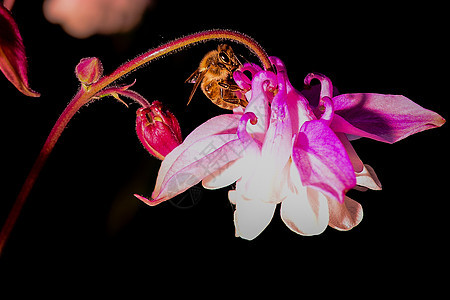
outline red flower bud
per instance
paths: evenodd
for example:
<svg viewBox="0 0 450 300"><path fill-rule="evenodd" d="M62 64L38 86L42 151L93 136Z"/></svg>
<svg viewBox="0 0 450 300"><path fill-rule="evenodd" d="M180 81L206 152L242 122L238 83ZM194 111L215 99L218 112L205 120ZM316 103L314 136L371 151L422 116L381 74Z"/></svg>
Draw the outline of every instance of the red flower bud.
<svg viewBox="0 0 450 300"><path fill-rule="evenodd" d="M145 148L154 156L159 159L163 160L167 154L180 144L182 143L182 139L181 130L178 122L174 115L167 110L163 110L162 105L159 101L155 101L148 107L141 108L137 110L136 125L136 131L139 139Z"/></svg>
<svg viewBox="0 0 450 300"><path fill-rule="evenodd" d="M82 58L75 69L76 75L80 82L84 85L91 85L99 80L103 74L103 68L102 64L98 58L94 57Z"/></svg>

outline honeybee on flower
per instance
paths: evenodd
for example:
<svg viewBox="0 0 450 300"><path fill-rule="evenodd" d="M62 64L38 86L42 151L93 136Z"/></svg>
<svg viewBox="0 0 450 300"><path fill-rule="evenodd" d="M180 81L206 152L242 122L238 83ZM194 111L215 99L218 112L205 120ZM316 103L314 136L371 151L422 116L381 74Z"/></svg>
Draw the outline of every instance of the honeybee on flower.
<svg viewBox="0 0 450 300"><path fill-rule="evenodd" d="M93 100L111 96L121 101L121 95L142 105L136 113L136 133L142 144L149 153L162 161L151 198L134 195L149 206L157 205L174 197L201 182L204 188L215 189L232 186L228 193L229 201L236 206L233 216L236 236L249 240L256 238L271 222L277 204L281 205L281 218L289 229L300 235L318 235L329 226L339 230L350 230L361 222L363 215L362 205L347 196L349 189L381 189L381 185L372 167L362 162L351 144L352 139L363 137L387 143L394 143L418 132L442 126L446 122L439 114L423 108L404 96L367 93L335 94L331 80L322 74L312 73L306 76L304 83L309 86L313 80L320 82L320 89L314 88L309 91L297 91L290 82L284 63L276 57L269 57L257 42L244 34L228 30L209 30L180 38L150 50L125 63L108 75L104 75L100 60L94 57L82 59L75 70L80 87L54 125L24 183L0 233L0 253L14 225L24 203L55 144L69 122L81 107ZM210 100L232 100L232 112L213 117L196 128L183 141L180 125L174 115L164 108L161 101L148 102L142 95L130 89L133 84L119 86L112 84L118 79L145 64L190 45L210 40L228 40L245 45L258 57L261 65L249 63L238 65L233 63L226 73L226 78L208 77L215 85L216 91L221 90L221 98L214 97ZM13 76L7 76L23 93L38 96L28 88L26 72L16 73L20 68L13 68ZM2 10L1 17L7 20L11 32L16 30L9 13ZM7 66L13 56L0 56L0 67ZM16 65L27 68L23 60ZM234 97L223 98L224 93ZM318 104L311 99L319 97ZM200 78L196 78L196 84L200 84Z"/></svg>

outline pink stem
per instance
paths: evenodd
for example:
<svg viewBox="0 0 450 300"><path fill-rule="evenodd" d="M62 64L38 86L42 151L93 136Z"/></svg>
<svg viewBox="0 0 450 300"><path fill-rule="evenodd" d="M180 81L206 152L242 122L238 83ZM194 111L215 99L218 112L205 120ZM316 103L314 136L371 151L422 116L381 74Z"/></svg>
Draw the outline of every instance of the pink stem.
<svg viewBox="0 0 450 300"><path fill-rule="evenodd" d="M87 103L92 96L85 93L80 90L68 105L58 119L53 127L42 148L24 183L8 216L0 233L0 254L1 254L7 239L13 228L16 221L27 198L39 174L54 146L73 115L86 103Z"/></svg>
<svg viewBox="0 0 450 300"><path fill-rule="evenodd" d="M107 85L133 70L149 62L172 52L191 45L210 40L219 39L225 39L234 41L244 45L253 52L260 60L265 70L272 70L272 65L264 49L254 40L248 36L241 33L228 30L210 30L193 34L167 43L161 46L144 53L136 58L118 68L110 76L102 78L97 84L103 85Z"/></svg>
<svg viewBox="0 0 450 300"><path fill-rule="evenodd" d="M272 66L267 55L262 47L253 39L243 34L228 30L211 30L197 33L172 41L149 51L124 64L118 68L110 76L105 76L95 83L90 85L88 89L81 88L65 109L56 122L51 131L23 185L15 202L0 233L0 255L27 198L40 172L53 148L70 120L78 110L100 92L104 90L109 84L139 67L151 61L190 45L214 39L225 39L234 41L243 44L257 55L266 70L272 70ZM128 96L137 96L131 94ZM142 104L147 104L143 101Z"/></svg>

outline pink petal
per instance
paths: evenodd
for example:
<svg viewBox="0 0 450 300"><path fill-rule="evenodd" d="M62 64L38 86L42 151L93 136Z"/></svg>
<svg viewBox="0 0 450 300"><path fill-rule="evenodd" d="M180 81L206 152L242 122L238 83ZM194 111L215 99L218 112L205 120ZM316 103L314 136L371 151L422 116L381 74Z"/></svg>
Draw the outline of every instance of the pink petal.
<svg viewBox="0 0 450 300"><path fill-rule="evenodd" d="M277 70L278 74L283 74L285 75L283 79L285 83L286 89L286 101L289 113L289 117L291 121L292 132L295 133L299 132L301 126L304 122L316 119L313 112L310 108L308 101L303 95L293 87L288 78L286 68L282 61L275 57L270 57L271 62L275 65Z"/></svg>
<svg viewBox="0 0 450 300"><path fill-rule="evenodd" d="M356 180L358 188L358 190L362 191L367 190L367 188L374 190L381 190L382 186L375 172L372 167L368 165L364 165L363 169L361 172L357 172L356 175Z"/></svg>
<svg viewBox="0 0 450 300"><path fill-rule="evenodd" d="M388 142L388 141L374 134L359 129L351 124L346 120L344 118L337 114L335 114L332 121L330 125L330 127L334 132L339 133L343 133L347 134L348 139L353 140L360 137L364 137L372 139L383 142Z"/></svg>
<svg viewBox="0 0 450 300"><path fill-rule="evenodd" d="M27 73L28 64L26 59L25 48L17 25L9 11L0 3L0 69L11 83L21 92L25 95L33 97L38 97L41 95L34 91L29 87Z"/></svg>
<svg viewBox="0 0 450 300"><path fill-rule="evenodd" d="M251 135L248 129L248 124L259 126L258 125L259 120L253 112L247 112L242 115L238 128L237 133L238 138L239 138L244 146L244 151L246 156L259 156L261 148L261 143Z"/></svg>
<svg viewBox="0 0 450 300"><path fill-rule="evenodd" d="M272 100L274 95L267 91L266 92L266 87L269 85L276 87L277 81L275 74L269 72L261 71L254 76L252 83L251 97L247 106L245 110L246 114L250 112L255 114L257 118L257 121L256 125L248 124L247 127L247 131L251 134L258 140L262 142L265 136L265 134L269 126L270 114L270 108L269 104Z"/></svg>
<svg viewBox="0 0 450 300"><path fill-rule="evenodd" d="M415 133L429 129L438 127L443 125L446 121L440 115L434 112L423 108L402 95L362 94L344 94L333 98L335 113L343 118L334 118L331 126L334 131L371 138L380 141L388 143L394 143Z"/></svg>
<svg viewBox="0 0 450 300"><path fill-rule="evenodd" d="M346 196L343 203L339 203L331 199L328 200L329 214L329 226L335 229L344 231L349 230L358 225L361 221L363 217L363 210L361 205L357 202Z"/></svg>
<svg viewBox="0 0 450 300"><path fill-rule="evenodd" d="M281 170L285 165L290 156L292 147L292 127L289 115L288 107L286 101L287 96L286 93L286 86L285 77L279 73L278 76L278 92L274 98L271 107L270 124L269 124L261 151L264 163L272 163L278 165Z"/></svg>
<svg viewBox="0 0 450 300"><path fill-rule="evenodd" d="M327 97L332 98L333 96L333 86L331 80L326 76L322 74L318 73L310 73L304 78L304 83L306 86L310 86L312 80L315 79L319 80L321 89L320 90L320 98L319 100L323 98L323 97Z"/></svg>
<svg viewBox="0 0 450 300"><path fill-rule="evenodd" d="M328 126L330 125L333 119L334 115L334 108L333 103L330 97L326 96L322 98L321 99L319 103L319 111L321 111L320 120L322 120Z"/></svg>
<svg viewBox="0 0 450 300"><path fill-rule="evenodd" d="M180 146L171 151L163 161L159 172L154 190L152 194L152 201L155 205L167 200L185 191L192 186L198 183L204 178L229 163L239 158L243 153L244 149L241 141L237 139L235 134L221 134L204 138L192 144L182 151L176 151Z"/></svg>
<svg viewBox="0 0 450 300"><path fill-rule="evenodd" d="M277 203L281 201L280 197L280 187L279 180L283 175L283 170L290 158L292 146L292 135L291 124L286 103L286 87L284 78L279 78L278 79L278 92L274 98L271 107L270 124L265 136L261 151L261 158L251 166L253 172L248 178L243 176L245 190L243 193L248 199L256 199L266 202Z"/></svg>
<svg viewBox="0 0 450 300"><path fill-rule="evenodd" d="M213 173L204 178L202 182L203 187L210 189L218 189L230 185L250 172L255 165L255 163L260 156L260 151L261 147L260 143L251 136L247 130L247 122L256 125L258 120L255 114L251 112L248 112L243 114L239 122L239 125L237 131L237 136L241 142L243 151L244 157L230 162Z"/></svg>
<svg viewBox="0 0 450 300"><path fill-rule="evenodd" d="M353 168L356 173L362 171L364 167L363 163L357 154L355 150L348 139L346 134L337 131L336 135L339 139L343 145L347 153L352 164Z"/></svg>
<svg viewBox="0 0 450 300"><path fill-rule="evenodd" d="M252 79L258 72L262 71L261 67L255 64L251 63L243 63L245 64L233 73L233 78L238 86L243 90L247 90L251 89L252 85ZM252 76L252 78L248 78L244 73L245 71L250 72Z"/></svg>
<svg viewBox="0 0 450 300"><path fill-rule="evenodd" d="M320 95L322 91L322 86L321 84L319 85L307 86L306 88L301 91L301 93L307 100L310 106L314 108L318 106L319 105ZM339 91L338 90L334 85L332 95L334 96L339 95Z"/></svg>
<svg viewBox="0 0 450 300"><path fill-rule="evenodd" d="M344 200L345 192L355 186L356 182L354 171L348 155L343 145L329 127L319 120L312 120L314 121L305 122L295 140L292 154L293 160L300 174L303 185L316 188L327 195L334 198L342 203Z"/></svg>
<svg viewBox="0 0 450 300"><path fill-rule="evenodd" d="M199 126L188 135L185 139L181 145L172 150L172 152L164 158L164 161L161 165L159 172L162 177L157 177L162 180L168 170L181 153L187 149L190 146L197 141L210 136L221 133L226 134L236 133L239 122L241 116L232 114L224 114L212 118L207 121Z"/></svg>

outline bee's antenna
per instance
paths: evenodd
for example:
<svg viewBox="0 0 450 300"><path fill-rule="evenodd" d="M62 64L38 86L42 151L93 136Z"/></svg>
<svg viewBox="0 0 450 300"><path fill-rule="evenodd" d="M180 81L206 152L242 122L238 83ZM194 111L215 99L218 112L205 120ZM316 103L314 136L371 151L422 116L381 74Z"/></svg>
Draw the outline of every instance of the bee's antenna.
<svg viewBox="0 0 450 300"><path fill-rule="evenodd" d="M239 53L238 56L242 59L247 63L251 63L246 57ZM236 57L236 58L241 65L242 65L241 61L239 60L237 56Z"/></svg>

